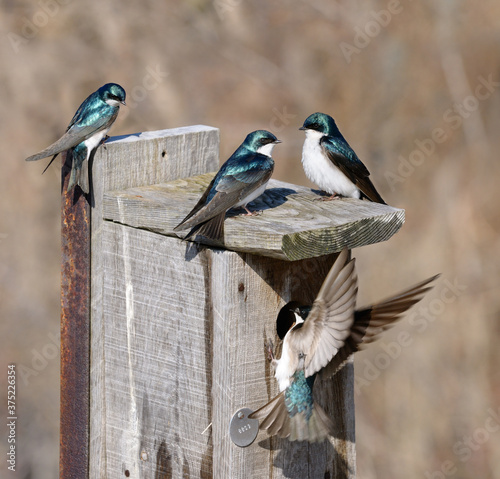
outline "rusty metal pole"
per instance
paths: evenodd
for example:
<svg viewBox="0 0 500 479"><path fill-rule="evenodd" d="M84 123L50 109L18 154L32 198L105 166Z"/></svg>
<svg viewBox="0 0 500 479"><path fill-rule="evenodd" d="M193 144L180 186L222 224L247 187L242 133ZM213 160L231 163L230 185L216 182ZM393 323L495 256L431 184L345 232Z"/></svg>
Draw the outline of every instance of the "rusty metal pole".
<svg viewBox="0 0 500 479"><path fill-rule="evenodd" d="M71 155L63 155L62 182L61 237L62 251L61 280L61 378L60 401L60 479L73 479L88 478L89 468L90 356L90 206L78 187L73 188L71 192L67 193Z"/></svg>

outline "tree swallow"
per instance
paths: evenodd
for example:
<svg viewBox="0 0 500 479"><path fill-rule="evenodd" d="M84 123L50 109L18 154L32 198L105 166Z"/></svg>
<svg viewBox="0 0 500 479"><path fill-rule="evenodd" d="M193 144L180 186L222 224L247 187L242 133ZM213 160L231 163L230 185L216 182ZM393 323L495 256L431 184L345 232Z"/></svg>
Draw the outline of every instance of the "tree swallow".
<svg viewBox="0 0 500 479"><path fill-rule="evenodd" d="M274 359L272 352L272 342L268 347L268 353L275 370L275 376L281 392L267 404L248 416L260 420L259 428L267 431L269 435L277 435L293 441L300 440L315 442L324 440L332 431L332 422L325 412L313 399L313 385L317 375L322 379L333 376L349 357L364 345L376 340L379 334L393 325L402 314L421 299L430 288L430 284L437 276L428 279L387 300L355 311L357 291L357 277L355 271L355 260L348 261L348 254L345 248L339 255L327 276L312 306L302 306L295 302L288 303L279 313L277 321L278 336L284 341L280 360Z"/></svg>
<svg viewBox="0 0 500 479"><path fill-rule="evenodd" d="M222 166L194 208L174 230L193 228L184 239L199 235L220 243L224 243L224 221L226 212L232 208L242 207L247 211L247 215L254 215L259 213L249 211L246 205L263 193L273 172L274 162L271 156L274 146L281 142L271 133L264 130L258 130L249 134L240 146Z"/></svg>
<svg viewBox="0 0 500 479"><path fill-rule="evenodd" d="M302 162L305 173L309 180L331 195L328 199L334 199L339 196L350 197L359 199L366 198L374 202L386 204L377 191L369 178L370 173L341 134L333 118L323 113L314 113L307 118L300 130L305 130L306 136L303 147Z"/></svg>
<svg viewBox="0 0 500 479"><path fill-rule="evenodd" d="M51 156L52 158L44 171L49 167L58 154L67 150L72 150L72 166L70 178L68 185L68 191L77 183L85 194L89 194L88 161L92 153L99 145L106 135L116 118L118 114L120 104L125 105L126 92L119 84L109 83L103 86L93 93L81 104L70 123L64 135L57 141L42 151L26 159L26 161L34 161Z"/></svg>

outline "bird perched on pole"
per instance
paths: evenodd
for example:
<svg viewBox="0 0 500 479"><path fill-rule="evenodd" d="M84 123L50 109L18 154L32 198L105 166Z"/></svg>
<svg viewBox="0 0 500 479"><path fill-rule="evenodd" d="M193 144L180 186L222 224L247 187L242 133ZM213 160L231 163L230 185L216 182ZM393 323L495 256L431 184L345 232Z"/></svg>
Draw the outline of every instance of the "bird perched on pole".
<svg viewBox="0 0 500 479"><path fill-rule="evenodd" d="M375 340L381 332L392 326L403 313L420 300L432 286L428 286L437 276L428 279L382 302L357 310L355 306L358 287L354 259L349 261L345 248L339 255L327 276L312 306L290 302L281 310L278 319L278 332L284 341L280 360L274 358L271 344L267 348L275 371L275 376L281 392L268 403L248 416L260 420L259 428L267 431L268 435L277 435L293 441L300 440L315 442L324 440L332 431L332 422L323 409L313 399L313 386L317 376L323 379L333 376L350 356L365 345Z"/></svg>
<svg viewBox="0 0 500 479"><path fill-rule="evenodd" d="M281 142L273 134L265 130L257 130L247 135L244 141L222 166L194 208L174 230L192 229L184 239L188 239L198 235L203 236L210 240L223 244L224 238L224 221L226 212L232 208L242 207L247 211L246 215L255 215L259 213L249 211L246 205L263 193L273 172L274 162L271 156L274 146Z"/></svg>
<svg viewBox="0 0 500 479"><path fill-rule="evenodd" d="M34 161L53 156L44 171L45 172L58 154L68 150L72 151L72 164L70 177L68 185L68 191L78 184L84 193L89 194L88 159L104 138L118 115L120 104L125 105L126 92L119 84L109 83L104 85L85 99L78 109L62 137L44 150L27 158L26 161Z"/></svg>
<svg viewBox="0 0 500 479"><path fill-rule="evenodd" d="M304 130L306 134L302 154L302 163L306 176L322 190L332 195L325 200L337 199L339 196L357 198L366 198L374 202L386 204L374 186L369 178L370 173L344 138L332 117L323 113L315 113L306 118L300 130Z"/></svg>

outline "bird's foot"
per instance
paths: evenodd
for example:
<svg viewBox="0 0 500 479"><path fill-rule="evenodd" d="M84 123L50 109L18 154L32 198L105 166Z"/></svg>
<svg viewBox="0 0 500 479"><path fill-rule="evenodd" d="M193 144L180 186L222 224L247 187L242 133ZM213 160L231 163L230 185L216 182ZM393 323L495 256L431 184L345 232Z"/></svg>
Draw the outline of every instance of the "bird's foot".
<svg viewBox="0 0 500 479"><path fill-rule="evenodd" d="M256 211L251 212L247 207L244 207L244 208L246 212L247 213L243 213L239 216L258 216L262 214L263 213L262 210Z"/></svg>
<svg viewBox="0 0 500 479"><path fill-rule="evenodd" d="M341 196L335 193L329 196L322 196L318 198L314 199L317 201L329 201L341 199Z"/></svg>
<svg viewBox="0 0 500 479"><path fill-rule="evenodd" d="M267 356L268 360L271 362L275 359L274 356L274 347L273 342L271 339L267 339L269 340L265 341L265 349Z"/></svg>
<svg viewBox="0 0 500 479"><path fill-rule="evenodd" d="M111 137L109 135L105 135L105 137L101 140L100 145L102 145L106 151L106 143L105 145L106 141Z"/></svg>

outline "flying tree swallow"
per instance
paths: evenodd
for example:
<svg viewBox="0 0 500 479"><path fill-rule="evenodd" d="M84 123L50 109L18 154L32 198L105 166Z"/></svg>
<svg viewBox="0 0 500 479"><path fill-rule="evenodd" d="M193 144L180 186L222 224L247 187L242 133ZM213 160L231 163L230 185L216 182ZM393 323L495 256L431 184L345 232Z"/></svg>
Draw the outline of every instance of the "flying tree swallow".
<svg viewBox="0 0 500 479"><path fill-rule="evenodd" d="M333 376L350 356L366 344L375 341L381 332L391 327L402 314L421 299L432 286L428 286L437 276L428 279L382 302L357 310L355 308L358 287L354 259L348 261L348 254L345 248L339 255L327 276L312 306L304 305L294 302L289 303L280 311L277 321L278 336L284 341L280 360L275 359L272 352L272 343L268 343L268 354L275 371L275 377L278 382L280 393L268 403L248 416L260 420L259 428L271 435L278 435L291 441L300 440L315 442L324 440L332 431L332 422L323 409L313 399L313 385L317 376L323 379Z"/></svg>
<svg viewBox="0 0 500 479"><path fill-rule="evenodd" d="M36 161L51 156L52 158L44 171L44 173L59 153L72 149L72 166L70 178L68 185L68 191L78 184L84 193L89 194L88 161L92 153L99 145L106 135L118 115L120 103L125 105L126 92L119 84L109 83L103 86L93 93L81 104L70 123L64 135L54 143L42 151L26 159L26 161Z"/></svg>
<svg viewBox="0 0 500 479"><path fill-rule="evenodd" d="M307 118L300 130L304 130L306 134L302 154L302 163L306 176L322 190L332 195L325 200L335 199L340 196L360 199L365 198L378 203L386 204L376 189L369 178L370 173L341 134L333 118L325 113L314 113Z"/></svg>
<svg viewBox="0 0 500 479"><path fill-rule="evenodd" d="M243 207L247 212L245 216L258 214L258 212L250 212L246 205L261 195L265 190L274 168L274 162L271 156L274 146L281 142L273 134L265 130L257 130L247 135L244 141L222 166L194 208L174 230L192 229L184 239L188 239L198 235L203 236L210 240L224 244L224 221L226 212L232 208Z"/></svg>

